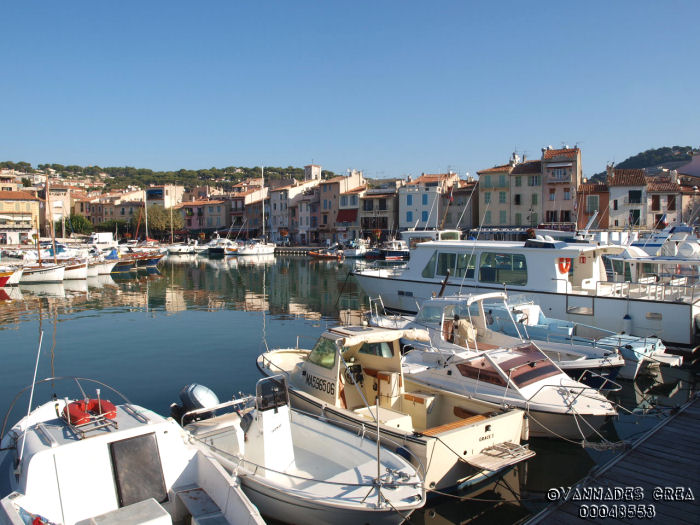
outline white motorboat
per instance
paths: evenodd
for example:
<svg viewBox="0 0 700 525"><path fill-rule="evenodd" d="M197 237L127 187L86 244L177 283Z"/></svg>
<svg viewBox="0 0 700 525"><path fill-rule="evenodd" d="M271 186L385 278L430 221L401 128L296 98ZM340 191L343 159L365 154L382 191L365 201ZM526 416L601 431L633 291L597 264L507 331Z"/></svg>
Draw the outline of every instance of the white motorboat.
<svg viewBox="0 0 700 525"><path fill-rule="evenodd" d="M427 389L436 393L452 393L466 400L474 398L491 404L494 409L505 406L521 408L529 414L530 435L540 437L557 437L567 439L582 439L595 435L608 418L617 414L615 406L596 390L572 379L556 366L533 342L510 348L501 348L473 353L458 354L441 352L437 350L428 351L417 348L406 353L403 360L403 371L407 384L419 389Z"/></svg>
<svg viewBox="0 0 700 525"><path fill-rule="evenodd" d="M82 398L55 398L34 408L8 431L3 428L0 457L0 497L0 524L53 523L57 524L96 523L224 523L235 525L265 524L258 511L241 490L239 479L224 470L207 451L190 443L187 433L174 421L124 400L116 405L101 397L100 388L96 389L94 398L88 399L85 391L89 380L70 378L80 386ZM49 378L41 382L55 381L62 378ZM99 387L110 388L95 381Z"/></svg>
<svg viewBox="0 0 700 525"><path fill-rule="evenodd" d="M375 435L378 420L382 443L409 456L416 467L425 472L426 487L442 490L462 484L476 483L506 467L531 457L534 453L521 445L521 439L528 439L528 430L521 411L459 396L449 392L429 393L423 388L410 388L402 371L399 338L404 337L429 339L426 331L393 330L370 327L337 327L323 333L312 350L290 348L268 351L258 357L257 366L264 375L284 374L288 377L292 402L295 407L310 413L320 414L363 435ZM378 412L374 405L376 397L379 401Z"/></svg>
<svg viewBox="0 0 700 525"><path fill-rule="evenodd" d="M368 319L371 324L388 328L410 328L427 329L430 334L431 346L445 352L461 354L465 352L487 349L512 347L523 343L527 339L537 339L538 346L564 371L573 378L595 388L618 389L618 385L612 381L626 364L618 347L581 344L573 341L553 340L530 337L526 327L516 321L510 310L505 292L494 292L486 294L455 295L431 298L421 303L417 316L393 316L381 315L380 308L381 301L371 300L372 308ZM517 318L522 321L524 316Z"/></svg>
<svg viewBox="0 0 700 525"><path fill-rule="evenodd" d="M64 277L64 280L82 280L87 279L88 275L88 268L89 264L87 260L83 260L81 261L70 261L66 262Z"/></svg>
<svg viewBox="0 0 700 525"><path fill-rule="evenodd" d="M96 261L97 275L107 275L111 274L112 270L119 261L117 260L102 260Z"/></svg>
<svg viewBox="0 0 700 525"><path fill-rule="evenodd" d="M237 251L238 255L248 256L253 255L273 255L275 250L275 244L267 243L262 239L252 239L252 240L239 246Z"/></svg>
<svg viewBox="0 0 700 525"><path fill-rule="evenodd" d="M343 250L343 256L347 258L363 258L368 251L368 247L367 242L363 239L353 239Z"/></svg>
<svg viewBox="0 0 700 525"><path fill-rule="evenodd" d="M195 241L189 241L186 243L174 244L168 247L168 254L177 255L193 254L197 253L198 241L194 240Z"/></svg>
<svg viewBox="0 0 700 525"><path fill-rule="evenodd" d="M36 283L59 283L63 281L65 273L65 266L58 264L38 264L34 265L25 265L20 281L21 284Z"/></svg>
<svg viewBox="0 0 700 525"><path fill-rule="evenodd" d="M239 474L244 491L265 517L289 523L352 524L361 523L398 524L426 501L422 480L412 465L405 459L365 437L331 424L322 419L289 408L286 381L283 376L274 376L258 381L255 397L241 398L228 403L208 405L180 416L185 422L193 414L218 412L215 416L187 424L183 427L228 471ZM220 414L221 408L234 406L235 413ZM193 388L202 389L201 385L189 385L183 392L192 392Z"/></svg>
<svg viewBox="0 0 700 525"><path fill-rule="evenodd" d="M526 294L553 317L586 324L594 323L603 329L644 337L654 334L666 343L691 348L700 342L700 285L693 276L699 273L695 270L684 275L681 261L655 262L649 258L611 261L612 257L627 249L619 246L597 246L583 243L567 244L563 242L544 239L530 239L524 242L476 241L437 241L418 244L412 252L410 262L403 268L365 268L352 272L360 285L371 297L381 296L387 308L407 313L416 313L417 304L438 292L446 277L445 294L458 294L464 289L477 293L504 291ZM661 272L667 264L679 273ZM693 264L700 266L700 259Z"/></svg>

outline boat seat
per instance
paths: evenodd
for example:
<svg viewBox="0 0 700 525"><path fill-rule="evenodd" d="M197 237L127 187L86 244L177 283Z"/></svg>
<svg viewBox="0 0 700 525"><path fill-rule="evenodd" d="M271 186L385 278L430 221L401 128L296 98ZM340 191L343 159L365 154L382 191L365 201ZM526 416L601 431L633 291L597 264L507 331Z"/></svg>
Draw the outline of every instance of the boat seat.
<svg viewBox="0 0 700 525"><path fill-rule="evenodd" d="M199 487L192 488L178 491L176 495L179 500L187 510L192 519L191 521L192 525L215 525L228 523L218 505L212 499L205 490Z"/></svg>

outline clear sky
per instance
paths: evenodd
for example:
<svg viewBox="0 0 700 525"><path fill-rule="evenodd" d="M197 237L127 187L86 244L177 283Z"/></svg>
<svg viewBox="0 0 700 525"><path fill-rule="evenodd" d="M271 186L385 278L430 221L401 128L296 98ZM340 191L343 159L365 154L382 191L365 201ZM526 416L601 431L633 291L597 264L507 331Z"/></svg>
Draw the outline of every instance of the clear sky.
<svg viewBox="0 0 700 525"><path fill-rule="evenodd" d="M312 161L338 173L350 168L363 169L366 176L383 178L455 170L461 175L506 162L514 149L536 158L544 145L580 144L585 176L603 170L607 161L618 161L650 147L700 144L700 1L647 0L566 2L504 1L235 1L104 1L34 2L11 0L1 7L0 160L166 169L238 166L302 166Z"/></svg>

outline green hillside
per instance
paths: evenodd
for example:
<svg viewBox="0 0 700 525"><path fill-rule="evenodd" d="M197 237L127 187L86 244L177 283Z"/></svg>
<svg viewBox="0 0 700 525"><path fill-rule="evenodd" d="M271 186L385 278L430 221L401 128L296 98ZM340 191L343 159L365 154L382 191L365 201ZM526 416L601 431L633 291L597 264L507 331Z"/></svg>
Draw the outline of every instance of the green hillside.
<svg viewBox="0 0 700 525"><path fill-rule="evenodd" d="M624 169L641 169L654 167L663 164L673 162L681 162L691 160L693 148L690 146L675 146L671 147L665 147L650 149L632 156L619 163L615 164L615 168ZM606 173L605 171L597 173L591 177L591 181L604 181Z"/></svg>

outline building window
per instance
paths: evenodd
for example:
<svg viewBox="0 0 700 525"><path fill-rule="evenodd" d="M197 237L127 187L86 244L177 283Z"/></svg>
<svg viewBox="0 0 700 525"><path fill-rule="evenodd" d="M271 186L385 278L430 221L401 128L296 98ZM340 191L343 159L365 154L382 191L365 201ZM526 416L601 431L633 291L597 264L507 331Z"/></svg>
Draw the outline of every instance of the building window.
<svg viewBox="0 0 700 525"><path fill-rule="evenodd" d="M487 225L491 225L491 211L486 211L484 217L484 223Z"/></svg>
<svg viewBox="0 0 700 525"><path fill-rule="evenodd" d="M505 225L506 223L506 211L504 210L500 210L499 213L499 222L501 225Z"/></svg>
<svg viewBox="0 0 700 525"><path fill-rule="evenodd" d="M490 203L491 199L491 192L485 192L484 196L484 200L485 204L486 204Z"/></svg>
<svg viewBox="0 0 700 525"><path fill-rule="evenodd" d="M428 212L426 211L422 211L421 218L422 222L426 222L427 224L428 218Z"/></svg>
<svg viewBox="0 0 700 525"><path fill-rule="evenodd" d="M515 185L516 187L520 187L522 184L521 176L516 176L515 179Z"/></svg>
<svg viewBox="0 0 700 525"><path fill-rule="evenodd" d="M341 206L347 206L347 196L341 196Z"/></svg>
<svg viewBox="0 0 700 525"><path fill-rule="evenodd" d="M654 211L659 211L660 209L660 195L652 195L651 198L651 210Z"/></svg>
<svg viewBox="0 0 700 525"><path fill-rule="evenodd" d="M499 187L502 187L506 186L506 177L504 174L500 174L502 175L499 175Z"/></svg>
<svg viewBox="0 0 700 525"><path fill-rule="evenodd" d="M618 201L616 198L613 202L613 208L614 210L618 210ZM616 222L616 227L617 225L617 220Z"/></svg>
<svg viewBox="0 0 700 525"><path fill-rule="evenodd" d="M570 200L571 195L571 191L569 188L565 188L564 191L564 200Z"/></svg>
<svg viewBox="0 0 700 525"><path fill-rule="evenodd" d="M668 195L667 198L667 210L670 211L675 211L676 209L676 196L674 195Z"/></svg>
<svg viewBox="0 0 700 525"><path fill-rule="evenodd" d="M412 206L413 202L412 195L411 196L410 194L406 196L406 202L407 206Z"/></svg>
<svg viewBox="0 0 700 525"><path fill-rule="evenodd" d="M373 211L373 207L374 201L373 199L365 199L363 203L363 207L364 211Z"/></svg>
<svg viewBox="0 0 700 525"><path fill-rule="evenodd" d="M328 216L324 214L323 217L323 224L326 225L327 225L328 221Z"/></svg>
<svg viewBox="0 0 700 525"><path fill-rule="evenodd" d="M599 195L588 195L586 198L586 214L591 215L600 209L599 206Z"/></svg>
<svg viewBox="0 0 700 525"><path fill-rule="evenodd" d="M514 204L516 205L520 205L521 203L521 195L519 194L515 194L514 197Z"/></svg>
<svg viewBox="0 0 700 525"><path fill-rule="evenodd" d="M516 213L515 216L515 224L516 226L520 226L522 223L522 218L521 213Z"/></svg>
<svg viewBox="0 0 700 525"><path fill-rule="evenodd" d="M413 221L413 215L412 211L407 211L406 214L406 219L408 223L412 223Z"/></svg>
<svg viewBox="0 0 700 525"><path fill-rule="evenodd" d="M499 191L499 203L504 204L502 203L506 203L506 192L501 191L500 193Z"/></svg>
<svg viewBox="0 0 700 525"><path fill-rule="evenodd" d="M387 203L386 199L379 199L378 203L379 207L377 208L381 211L383 211L387 210Z"/></svg>
<svg viewBox="0 0 700 525"><path fill-rule="evenodd" d="M357 205L357 197L358 196L354 195L352 196L351 197L351 205L353 206Z"/></svg>
<svg viewBox="0 0 700 525"><path fill-rule="evenodd" d="M422 195L422 205L425 206L428 204L428 195L429 194L425 193L423 194Z"/></svg>
<svg viewBox="0 0 700 525"><path fill-rule="evenodd" d="M535 226L538 225L538 215L536 212L532 212L529 217L530 223Z"/></svg>
<svg viewBox="0 0 700 525"><path fill-rule="evenodd" d="M534 193L533 193L531 197L531 204L533 205L537 205L538 203L538 195Z"/></svg>
<svg viewBox="0 0 700 525"><path fill-rule="evenodd" d="M549 201L554 201L555 199L555 194L556 190L554 189L550 189L549 192Z"/></svg>
<svg viewBox="0 0 700 525"><path fill-rule="evenodd" d="M641 200L642 192L641 190L629 190L628 195L629 203L632 204L641 204Z"/></svg>
<svg viewBox="0 0 700 525"><path fill-rule="evenodd" d="M540 184L540 176L538 175L528 176L528 186L539 186Z"/></svg>

